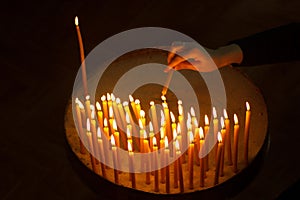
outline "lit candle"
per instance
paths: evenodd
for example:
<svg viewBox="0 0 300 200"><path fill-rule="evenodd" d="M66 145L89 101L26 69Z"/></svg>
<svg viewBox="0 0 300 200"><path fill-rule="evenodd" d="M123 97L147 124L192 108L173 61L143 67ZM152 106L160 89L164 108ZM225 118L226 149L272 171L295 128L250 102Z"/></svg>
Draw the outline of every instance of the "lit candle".
<svg viewBox="0 0 300 200"><path fill-rule="evenodd" d="M219 182L219 177L220 167L221 157L223 149L222 137L220 132L218 132L218 142L217 149L218 153L217 154L217 161L216 168L215 172L214 185L217 185Z"/></svg>
<svg viewBox="0 0 300 200"><path fill-rule="evenodd" d="M154 152L153 157L154 155L153 162L153 169L155 169L154 174L154 190L155 192L159 192L159 180L158 169L157 171L158 167L158 154L157 156L158 150L157 141L155 137L152 138L153 142L152 140L153 146L153 154Z"/></svg>
<svg viewBox="0 0 300 200"><path fill-rule="evenodd" d="M136 132L137 133L136 127L131 125L134 124L135 124L132 118L130 111L129 106L127 101L125 101L124 103L123 101L123 106L126 113L125 120L126 118L127 127L130 127L130 129L133 136ZM135 137L134 141L133 139L134 143L138 144L137 143L138 138ZM133 146L133 150L135 150L135 146L133 144L132 148Z"/></svg>
<svg viewBox="0 0 300 200"><path fill-rule="evenodd" d="M119 147L120 147L120 136L117 128L117 124L115 120L113 120L113 125L114 133L113 134L115 138L116 146Z"/></svg>
<svg viewBox="0 0 300 200"><path fill-rule="evenodd" d="M116 147L114 135L111 135L111 141L113 157L114 173L114 180L116 184L119 184L119 180L117 168L118 163L117 160L117 147Z"/></svg>
<svg viewBox="0 0 300 200"><path fill-rule="evenodd" d="M108 107L112 107L112 103L111 94L107 93L107 101Z"/></svg>
<svg viewBox="0 0 300 200"><path fill-rule="evenodd" d="M106 138L104 141L103 146L104 144L104 149L108 149L109 145L109 144L108 142L110 137L108 136L110 136L109 133L108 123L106 118L105 117L103 122L104 128L103 127L104 134ZM108 163L108 158L106 155L105 158L106 163Z"/></svg>
<svg viewBox="0 0 300 200"><path fill-rule="evenodd" d="M134 103L135 103L136 111L136 118L139 119L140 117L140 113L141 109L140 100L138 99L136 99Z"/></svg>
<svg viewBox="0 0 300 200"><path fill-rule="evenodd" d="M245 149L244 150L244 154L245 164L248 165L248 153L249 135L250 119L251 113L250 109L250 105L247 101L246 104L246 113L245 122L244 139L244 145Z"/></svg>
<svg viewBox="0 0 300 200"><path fill-rule="evenodd" d="M89 118L91 118L91 114L90 103L90 96L88 95L84 98L86 99L85 102L86 112L86 116Z"/></svg>
<svg viewBox="0 0 300 200"><path fill-rule="evenodd" d="M111 134L113 134L115 129L113 127L114 115L112 106L109 106L109 123Z"/></svg>
<svg viewBox="0 0 300 200"><path fill-rule="evenodd" d="M204 129L204 136L206 137L209 132L209 119L207 115L205 115L205 119L204 120L205 124ZM208 171L209 169L209 153L206 154L208 155L206 155L204 160L205 164L204 167L205 165L205 171ZM205 143L206 143L205 146L208 145L209 145L209 140L206 140Z"/></svg>
<svg viewBox="0 0 300 200"><path fill-rule="evenodd" d="M98 122L100 127L103 127L103 114L100 103L97 101L96 104L97 112L97 116Z"/></svg>
<svg viewBox="0 0 300 200"><path fill-rule="evenodd" d="M175 161L173 167L174 165L174 171L173 169L174 173L173 179L174 183L173 181L174 188L178 188L178 179L179 181L178 176L179 178L178 173L178 160L180 156L180 155L177 154L177 145L179 149L179 144L178 140L175 140L174 144L175 148L174 147L175 151Z"/></svg>
<svg viewBox="0 0 300 200"><path fill-rule="evenodd" d="M79 99L77 98L76 97L75 101L76 117L79 131L80 139L79 137L80 147L80 152L81 154L85 154L86 153L85 148L82 142L83 138L84 139L83 135L84 135L82 124L82 121L80 107L80 103L81 103Z"/></svg>
<svg viewBox="0 0 300 200"><path fill-rule="evenodd" d="M146 171L146 180L145 182L148 186L150 183L150 168L149 170L150 166L150 161L146 156L145 164L147 173ZM146 154L150 152L149 149L149 142L147 138L147 134L145 130L144 129L144 133L143 148L145 154L146 152Z"/></svg>
<svg viewBox="0 0 300 200"><path fill-rule="evenodd" d="M205 160L201 154L200 163L200 187L204 187L204 181L205 175L204 162ZM200 143L199 147L200 147L199 152L200 154L200 152L203 148L204 140L204 136L203 129L204 128L200 127L199 132L199 137Z"/></svg>
<svg viewBox="0 0 300 200"><path fill-rule="evenodd" d="M213 117L214 133L214 140L213 140L215 144L215 141L217 141L218 128L218 124L219 122L217 116L216 108L214 106L213 109ZM215 146L215 159L217 159L217 147L216 149L217 143Z"/></svg>
<svg viewBox="0 0 300 200"><path fill-rule="evenodd" d="M135 116L137 117L138 115L137 114L136 105L134 101L134 97L133 99L132 95L129 95L129 98L130 104Z"/></svg>
<svg viewBox="0 0 300 200"><path fill-rule="evenodd" d="M150 146L150 150L153 151L153 139L152 138L154 137L153 126L151 120L149 123L149 136Z"/></svg>
<svg viewBox="0 0 300 200"><path fill-rule="evenodd" d="M105 167L103 163L105 154L104 152L103 143L101 131L99 126L97 129L97 138L99 151L97 152L99 152L98 157L99 155L101 169L102 175L105 179L106 178L106 174Z"/></svg>
<svg viewBox="0 0 300 200"><path fill-rule="evenodd" d="M104 118L108 119L109 115L108 114L107 102L106 97L104 94L101 98L103 111L104 115Z"/></svg>
<svg viewBox="0 0 300 200"><path fill-rule="evenodd" d="M191 106L190 111L191 116L192 128L193 132L195 132L195 129L198 128L198 122L196 117L194 108L192 107Z"/></svg>
<svg viewBox="0 0 300 200"><path fill-rule="evenodd" d="M224 148L221 154L220 169L220 176L223 177L224 175L224 160L225 154L226 144L225 146L226 142L226 131L224 119L225 118L221 117L221 132L223 147Z"/></svg>
<svg viewBox="0 0 300 200"><path fill-rule="evenodd" d="M129 169L130 179L132 184L132 188L136 188L135 174L134 172L133 157L134 154L132 150L132 145L128 140L127 147L128 145L129 161Z"/></svg>
<svg viewBox="0 0 300 200"><path fill-rule="evenodd" d="M142 123L143 127L147 126L146 125L145 111L144 110L140 110L140 119Z"/></svg>
<svg viewBox="0 0 300 200"><path fill-rule="evenodd" d="M166 98L167 97L163 96L161 97L164 102L162 104L163 107L166 124L165 123L166 130L166 134L170 140L172 138L172 134L171 125L170 114L167 102L166 103Z"/></svg>
<svg viewBox="0 0 300 200"><path fill-rule="evenodd" d="M234 114L234 145L233 156L234 154L233 159L233 171L236 173L238 170L237 164L238 160L238 145L239 129L238 118L236 114Z"/></svg>
<svg viewBox="0 0 300 200"><path fill-rule="evenodd" d="M125 113L122 105L121 102L120 98L116 98L116 102L118 109L118 111L120 115L121 121L124 129L126 126L126 124Z"/></svg>
<svg viewBox="0 0 300 200"><path fill-rule="evenodd" d="M115 98L117 99L114 102L113 100L113 105L115 105L116 109L116 113L118 113L118 120L120 121L117 121L119 126L120 137L121 147L124 147L126 150L128 146L126 144L126 134L124 130L126 130L126 124L125 115L123 107L119 98Z"/></svg>
<svg viewBox="0 0 300 200"><path fill-rule="evenodd" d="M170 174L168 162L170 154L170 152L168 142L168 138L169 137L165 136L165 152L164 150L165 154L165 163L167 164L165 168L166 168L166 193L170 193Z"/></svg>
<svg viewBox="0 0 300 200"><path fill-rule="evenodd" d="M186 126L185 122L183 109L182 102L181 100L178 100L178 121L180 125L181 129L181 132L180 132L182 136L182 144L181 149L186 149L187 145L187 140L188 142L187 137ZM182 163L185 163L186 162L185 157L186 156L182 156Z"/></svg>
<svg viewBox="0 0 300 200"><path fill-rule="evenodd" d="M144 145L143 147L143 142L144 132L145 132L143 124L140 118L139 120L140 134L139 140L140 138L139 144L139 146L138 144L141 153L144 153L144 148L143 150Z"/></svg>
<svg viewBox="0 0 300 200"><path fill-rule="evenodd" d="M193 122L195 129L194 128L195 132L194 130L195 136L194 135L195 146L195 161L196 165L200 166L200 160L199 156L200 146L200 137L199 133L200 129L198 126L198 124L197 120L194 120L194 124Z"/></svg>
<svg viewBox="0 0 300 200"><path fill-rule="evenodd" d="M98 150L99 152L99 148L97 146L97 135L96 124L95 115L95 111L96 110L92 109L91 114L91 118L90 122L91 128L92 138L92 142L93 148L95 155L98 155L99 154ZM98 160L96 160L96 161L98 165Z"/></svg>
<svg viewBox="0 0 300 200"><path fill-rule="evenodd" d="M225 139L227 143L226 146L227 151L228 163L230 165L232 165L232 157L231 144L231 140L230 125L230 121L228 117L226 109L223 110L224 114L225 122L226 134ZM225 149L224 150L225 152Z"/></svg>
<svg viewBox="0 0 300 200"><path fill-rule="evenodd" d="M188 131L189 137L189 141L188 158L188 162L189 178L189 189L193 189L193 165L194 149L194 138L193 134L191 130Z"/></svg>
<svg viewBox="0 0 300 200"><path fill-rule="evenodd" d="M92 134L90 130L91 130L90 127L90 120L91 119L87 118L87 129L86 136L87 134L88 143L90 151L90 157L93 171L96 173L97 173L96 162L96 161L93 155L94 153L92 138Z"/></svg>
<svg viewBox="0 0 300 200"><path fill-rule="evenodd" d="M164 143L165 132L163 127L161 127L160 132L160 146L161 150L165 145ZM161 177L160 181L161 183L165 183L166 179L165 172L166 174L165 169L165 167L162 167L160 171L161 171ZM163 151L162 150L160 151L161 155L161 162L163 166L165 161L163 154Z"/></svg>
<svg viewBox="0 0 300 200"><path fill-rule="evenodd" d="M151 120L153 124L155 136L159 131L159 128L157 116L157 113L154 101L151 101L150 103L150 107L152 120Z"/></svg>
<svg viewBox="0 0 300 200"><path fill-rule="evenodd" d="M84 91L85 96L88 95L87 77L86 72L85 59L83 43L81 34L79 26L79 21L77 15L75 18L75 23L76 29L78 40L80 52L80 57L82 65L82 76Z"/></svg>
<svg viewBox="0 0 300 200"><path fill-rule="evenodd" d="M177 140L175 144L176 146L176 157L178 158L176 162L177 162L178 170L178 174L179 182L180 192L183 193L184 191L184 186L183 175L182 168L181 155L180 157L181 153L179 143Z"/></svg>

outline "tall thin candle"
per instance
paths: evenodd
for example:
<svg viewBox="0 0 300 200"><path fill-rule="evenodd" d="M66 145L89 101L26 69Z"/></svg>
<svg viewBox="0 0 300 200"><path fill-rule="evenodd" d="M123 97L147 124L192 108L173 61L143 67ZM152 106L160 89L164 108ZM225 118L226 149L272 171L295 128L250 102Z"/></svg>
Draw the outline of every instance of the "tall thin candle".
<svg viewBox="0 0 300 200"><path fill-rule="evenodd" d="M249 135L250 119L251 113L250 109L250 105L247 101L246 104L246 111L245 122L244 139L244 156L245 164L248 165L248 155L249 147L248 149L249 141Z"/></svg>

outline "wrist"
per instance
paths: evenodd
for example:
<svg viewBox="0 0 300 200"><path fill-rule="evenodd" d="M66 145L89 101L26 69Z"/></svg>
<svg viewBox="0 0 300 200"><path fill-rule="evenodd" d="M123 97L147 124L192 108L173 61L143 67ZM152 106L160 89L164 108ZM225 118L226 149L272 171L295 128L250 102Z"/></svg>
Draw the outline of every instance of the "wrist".
<svg viewBox="0 0 300 200"><path fill-rule="evenodd" d="M220 68L234 63L239 64L242 62L243 58L243 53L241 49L238 45L234 44L232 44L230 45L224 46L217 49L215 53L216 53L214 61L215 61L217 66Z"/></svg>

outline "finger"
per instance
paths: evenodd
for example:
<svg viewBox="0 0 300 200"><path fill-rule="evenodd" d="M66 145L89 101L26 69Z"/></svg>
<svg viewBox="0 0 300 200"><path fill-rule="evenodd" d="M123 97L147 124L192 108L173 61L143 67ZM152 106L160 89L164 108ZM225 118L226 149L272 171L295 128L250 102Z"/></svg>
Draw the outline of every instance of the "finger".
<svg viewBox="0 0 300 200"><path fill-rule="evenodd" d="M168 65L171 69L172 68L177 65L181 63L182 62L186 61L185 58L184 58L180 56L176 55L171 61Z"/></svg>
<svg viewBox="0 0 300 200"><path fill-rule="evenodd" d="M179 45L179 42L174 42L172 45L170 50L168 54L167 62L170 63L172 59L173 59L176 54L176 52L180 51L184 46L180 43Z"/></svg>

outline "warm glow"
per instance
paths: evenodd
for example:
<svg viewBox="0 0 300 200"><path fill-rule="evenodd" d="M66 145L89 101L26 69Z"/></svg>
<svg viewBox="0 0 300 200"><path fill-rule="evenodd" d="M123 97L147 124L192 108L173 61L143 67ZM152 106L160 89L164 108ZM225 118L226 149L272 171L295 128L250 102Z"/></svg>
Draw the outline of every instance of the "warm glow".
<svg viewBox="0 0 300 200"><path fill-rule="evenodd" d="M162 101L166 101L166 98L163 94L161 97Z"/></svg>
<svg viewBox="0 0 300 200"><path fill-rule="evenodd" d="M75 18L75 25L78 26L79 25L79 21L77 15Z"/></svg>
<svg viewBox="0 0 300 200"><path fill-rule="evenodd" d="M164 128L162 126L160 129L160 137L161 139L164 138L165 134L164 132Z"/></svg>
<svg viewBox="0 0 300 200"><path fill-rule="evenodd" d="M162 103L162 105L164 109L167 108L168 108L168 107L167 103Z"/></svg>
<svg viewBox="0 0 300 200"><path fill-rule="evenodd" d="M90 96L88 94L86 97L86 100L90 100Z"/></svg>
<svg viewBox="0 0 300 200"><path fill-rule="evenodd" d="M202 127L200 127L199 132L200 141L201 140L205 139L204 138L204 132Z"/></svg>
<svg viewBox="0 0 300 200"><path fill-rule="evenodd" d="M177 132L175 127L173 130L173 139L174 141L177 137Z"/></svg>
<svg viewBox="0 0 300 200"><path fill-rule="evenodd" d="M222 141L222 136L220 132L218 132L217 138L219 143L223 142Z"/></svg>
<svg viewBox="0 0 300 200"><path fill-rule="evenodd" d="M125 116L127 124L130 124L130 118L128 113L126 112Z"/></svg>
<svg viewBox="0 0 300 200"><path fill-rule="evenodd" d="M193 107L191 107L190 112L192 117L195 117L195 111Z"/></svg>
<svg viewBox="0 0 300 200"><path fill-rule="evenodd" d="M236 126L238 123L238 118L236 114L234 114L234 122Z"/></svg>
<svg viewBox="0 0 300 200"><path fill-rule="evenodd" d="M116 98L116 103L118 104L122 103L121 102L120 98Z"/></svg>
<svg viewBox="0 0 300 200"><path fill-rule="evenodd" d="M98 138L102 138L102 134L99 126L97 129L97 136Z"/></svg>
<svg viewBox="0 0 300 200"><path fill-rule="evenodd" d="M77 102L76 102L78 105L80 109L84 109L84 106L82 102L77 98Z"/></svg>
<svg viewBox="0 0 300 200"><path fill-rule="evenodd" d="M165 119L163 111L161 109L161 126L164 126L165 122Z"/></svg>
<svg viewBox="0 0 300 200"><path fill-rule="evenodd" d="M148 135L147 137L147 133L145 129L143 132L143 138L146 139L147 139Z"/></svg>
<svg viewBox="0 0 300 200"><path fill-rule="evenodd" d="M150 106L154 106L155 105L154 101L151 101L150 104Z"/></svg>
<svg viewBox="0 0 300 200"><path fill-rule="evenodd" d="M92 111L95 110L95 106L91 104L90 107L90 108Z"/></svg>
<svg viewBox="0 0 300 200"><path fill-rule="evenodd" d="M208 126L209 126L209 119L207 115L205 115L205 125Z"/></svg>
<svg viewBox="0 0 300 200"><path fill-rule="evenodd" d="M191 124L191 116L189 112L188 115L187 119Z"/></svg>
<svg viewBox="0 0 300 200"><path fill-rule="evenodd" d="M198 126L198 122L195 118L193 122L195 127L197 128Z"/></svg>
<svg viewBox="0 0 300 200"><path fill-rule="evenodd" d="M115 97L113 93L111 93L111 100L114 101L115 101Z"/></svg>
<svg viewBox="0 0 300 200"><path fill-rule="evenodd" d="M182 101L180 100L178 100L178 105L182 105Z"/></svg>
<svg viewBox="0 0 300 200"><path fill-rule="evenodd" d="M157 146L157 142L156 137L154 137L152 138L153 142L153 146Z"/></svg>
<svg viewBox="0 0 300 200"><path fill-rule="evenodd" d="M106 118L104 118L104 127L107 127L108 126L108 122Z"/></svg>
<svg viewBox="0 0 300 200"><path fill-rule="evenodd" d="M220 118L221 128L224 129L225 129L225 127L224 118L222 117Z"/></svg>
<svg viewBox="0 0 300 200"><path fill-rule="evenodd" d="M131 134L130 129L131 128L127 127L127 131L126 134L128 139L131 138Z"/></svg>
<svg viewBox="0 0 300 200"><path fill-rule="evenodd" d="M223 110L224 118L227 119L228 119L228 115L226 109Z"/></svg>
<svg viewBox="0 0 300 200"><path fill-rule="evenodd" d="M181 132L181 127L179 122L177 125L177 133L180 134Z"/></svg>
<svg viewBox="0 0 300 200"><path fill-rule="evenodd" d="M194 141L194 137L192 132L190 130L189 133L189 143L193 143Z"/></svg>
<svg viewBox="0 0 300 200"><path fill-rule="evenodd" d="M176 139L175 144L176 151L180 151L179 141L177 140Z"/></svg>
<svg viewBox="0 0 300 200"><path fill-rule="evenodd" d="M111 105L109 108L109 117L112 118L113 118L114 114L113 116L113 109Z"/></svg>
<svg viewBox="0 0 300 200"><path fill-rule="evenodd" d="M86 122L87 130L89 133L90 131L90 121L88 117L87 119L87 124Z"/></svg>
<svg viewBox="0 0 300 200"><path fill-rule="evenodd" d="M140 104L140 100L138 99L136 99L135 102L136 105Z"/></svg>
<svg viewBox="0 0 300 200"><path fill-rule="evenodd" d="M91 111L91 119L95 119L95 110L93 108Z"/></svg>
<svg viewBox="0 0 300 200"><path fill-rule="evenodd" d="M175 123L175 117L173 113L174 112L170 112L170 115L172 123Z"/></svg>
<svg viewBox="0 0 300 200"><path fill-rule="evenodd" d="M132 96L133 95L129 95L129 99L131 103L132 101L133 103L134 99Z"/></svg>
<svg viewBox="0 0 300 200"><path fill-rule="evenodd" d="M153 127L152 122L149 122L149 131L152 132L153 132Z"/></svg>
<svg viewBox="0 0 300 200"><path fill-rule="evenodd" d="M141 118L145 118L145 111L144 110L140 110L140 116Z"/></svg>
<svg viewBox="0 0 300 200"><path fill-rule="evenodd" d="M111 97L109 93L107 93L107 101L110 101L111 99Z"/></svg>
<svg viewBox="0 0 300 200"><path fill-rule="evenodd" d="M248 112L250 109L250 105L247 101L246 104L246 108Z"/></svg>
<svg viewBox="0 0 300 200"><path fill-rule="evenodd" d="M139 125L140 129L141 129L145 128L143 126L143 124L140 118L139 121Z"/></svg>
<svg viewBox="0 0 300 200"><path fill-rule="evenodd" d="M96 105L96 107L99 112L101 110L101 106L99 102L97 100Z"/></svg>
<svg viewBox="0 0 300 200"><path fill-rule="evenodd" d="M188 119L187 121L187 128L188 130L192 130L192 125Z"/></svg>
<svg viewBox="0 0 300 200"><path fill-rule="evenodd" d="M164 140L165 148L168 148L169 147L167 135L166 137L165 135Z"/></svg>
<svg viewBox="0 0 300 200"><path fill-rule="evenodd" d="M126 101L124 101L123 104L124 107L126 107L130 104Z"/></svg>
<svg viewBox="0 0 300 200"><path fill-rule="evenodd" d="M217 108L213 107L213 116L215 120L217 118L217 114L216 109Z"/></svg>
<svg viewBox="0 0 300 200"><path fill-rule="evenodd" d="M116 132L117 130L117 124L115 118L113 121L113 128Z"/></svg>
<svg viewBox="0 0 300 200"><path fill-rule="evenodd" d="M106 100L106 96L104 94L101 98L101 101L105 101Z"/></svg>
<svg viewBox="0 0 300 200"><path fill-rule="evenodd" d="M183 109L182 105L179 104L178 107L178 111L179 115L181 115L182 117L183 113Z"/></svg>
<svg viewBox="0 0 300 200"><path fill-rule="evenodd" d="M132 152L132 146L130 142L128 141L127 140L128 146L128 151L131 152Z"/></svg>
<svg viewBox="0 0 300 200"><path fill-rule="evenodd" d="M115 140L114 135L111 135L111 145L114 146L115 146Z"/></svg>

